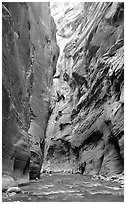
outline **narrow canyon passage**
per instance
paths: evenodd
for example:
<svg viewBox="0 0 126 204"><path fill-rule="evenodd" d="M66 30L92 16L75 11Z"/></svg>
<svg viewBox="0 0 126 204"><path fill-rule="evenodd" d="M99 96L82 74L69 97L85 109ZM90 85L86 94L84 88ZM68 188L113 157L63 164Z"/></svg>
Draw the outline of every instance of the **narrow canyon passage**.
<svg viewBox="0 0 126 204"><path fill-rule="evenodd" d="M2 176L3 201L9 202L16 201L43 201L72 201L102 201L123 201L124 194L123 190L124 164L124 49L124 2L118 2L23 2L3 2L2 7L2 60L3 64L2 71Z"/></svg>

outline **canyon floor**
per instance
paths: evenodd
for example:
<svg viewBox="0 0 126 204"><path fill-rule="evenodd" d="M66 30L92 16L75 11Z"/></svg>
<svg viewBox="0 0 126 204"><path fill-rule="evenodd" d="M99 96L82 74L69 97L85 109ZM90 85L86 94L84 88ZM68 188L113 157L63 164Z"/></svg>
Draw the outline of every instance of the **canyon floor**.
<svg viewBox="0 0 126 204"><path fill-rule="evenodd" d="M17 193L13 193L7 194L8 193L3 193L3 202L123 202L124 200L124 196L123 179L115 177L108 178L102 177L100 178L96 176L92 177L93 176L84 176L79 174L57 173L53 173L52 176L47 176L44 174L41 175L41 179L40 180L32 181L22 186L20 186L21 190L21 193L15 194Z"/></svg>

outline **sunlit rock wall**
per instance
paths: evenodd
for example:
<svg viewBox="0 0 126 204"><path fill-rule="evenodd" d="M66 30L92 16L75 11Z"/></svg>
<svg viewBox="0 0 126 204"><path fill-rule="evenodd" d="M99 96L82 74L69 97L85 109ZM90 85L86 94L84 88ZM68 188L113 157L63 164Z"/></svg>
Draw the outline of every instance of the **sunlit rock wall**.
<svg viewBox="0 0 126 204"><path fill-rule="evenodd" d="M64 2L60 3L56 2L51 5L51 12L57 26L57 41L60 48L60 53L55 74L53 78L53 83L51 91L51 97L50 116L46 132L44 168L49 168L55 171L70 171L75 173L78 172L86 174L95 174L110 175L123 172L123 160L124 156L123 147L123 140L124 132L123 128L124 110L124 100L123 96L124 88L124 16L124 3L110 3L100 2L102 3Z"/></svg>
<svg viewBox="0 0 126 204"><path fill-rule="evenodd" d="M2 70L3 78L3 102L2 106L3 114L3 129L2 127L3 135L2 140L3 174L13 176L17 180L24 177L28 178L28 171L27 171L30 154L30 150L36 151L36 152L40 157L39 162L32 158L32 166L33 164L33 159L36 171L40 171L43 155L45 131L47 125L50 93L50 87L52 83L52 77L55 73L57 60L59 52L59 48L56 44L56 27L53 19L50 13L50 7L49 3L30 3L12 2L8 3L4 2L2 10L3 10L2 15L3 22L2 26L3 30L2 35L3 33L2 41L3 55L2 59L3 63L3 72ZM15 164L13 164L13 158L17 159ZM16 173L14 170L16 167Z"/></svg>

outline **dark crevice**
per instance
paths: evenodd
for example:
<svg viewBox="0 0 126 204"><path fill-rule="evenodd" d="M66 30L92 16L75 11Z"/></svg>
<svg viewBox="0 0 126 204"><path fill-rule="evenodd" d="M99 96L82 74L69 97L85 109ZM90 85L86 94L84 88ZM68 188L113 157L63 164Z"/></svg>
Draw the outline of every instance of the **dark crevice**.
<svg viewBox="0 0 126 204"><path fill-rule="evenodd" d="M59 126L61 132L65 127L72 124L70 123L61 123Z"/></svg>
<svg viewBox="0 0 126 204"><path fill-rule="evenodd" d="M72 75L73 77L78 83L79 84L82 86L84 83L86 87L87 88L88 88L88 84L86 79L84 79L86 78L79 75L75 72L73 72Z"/></svg>
<svg viewBox="0 0 126 204"><path fill-rule="evenodd" d="M61 100L65 100L65 98L63 94L60 94L57 90L57 102L59 102Z"/></svg>

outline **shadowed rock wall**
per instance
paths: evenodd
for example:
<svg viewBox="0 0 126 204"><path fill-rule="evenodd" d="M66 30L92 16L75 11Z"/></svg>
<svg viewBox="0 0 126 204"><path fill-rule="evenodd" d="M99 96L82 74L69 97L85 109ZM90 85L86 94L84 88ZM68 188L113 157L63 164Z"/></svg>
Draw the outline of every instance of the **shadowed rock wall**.
<svg viewBox="0 0 126 204"><path fill-rule="evenodd" d="M13 176L17 176L16 180L25 178L28 179L28 173L27 169L29 168L28 162L31 155L30 150L37 152L41 158L40 161L34 161L34 165L38 165L39 172L42 164L44 144L43 143L48 117L48 113L50 93L50 88L52 81L52 77L55 73L57 60L59 52L59 49L56 43L56 27L53 19L50 14L50 7L49 3L30 3L12 2L8 3L4 2L2 9L2 18L3 22L2 26L3 32L2 43L3 55L2 59L3 63L3 82L3 88L2 92L3 96L3 102L2 107L3 115L2 119L3 123L2 152L3 161L2 165L4 177L5 179L5 175Z"/></svg>
<svg viewBox="0 0 126 204"><path fill-rule="evenodd" d="M110 175L123 172L123 157L124 159L123 143L124 129L123 131L124 107L124 100L123 96L124 90L124 20L124 4L120 2L112 3L107 3L103 2L99 3L90 3L64 2L56 3L58 2L52 4L51 11L57 26L57 39L60 50L60 55L58 60L56 72L53 78L53 83L51 93L51 97L50 116L46 132L44 169L48 167L55 171L67 171L80 172L86 174L95 174Z"/></svg>

